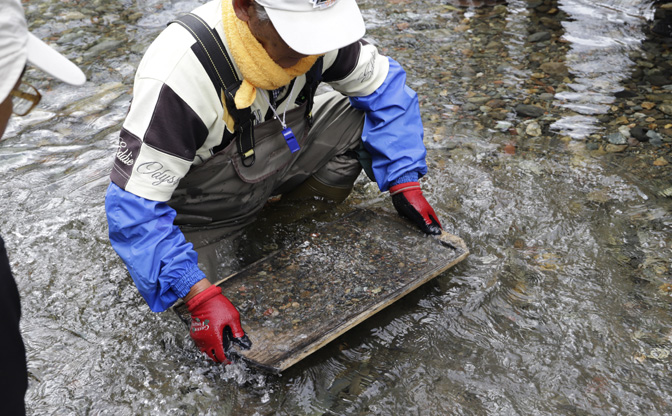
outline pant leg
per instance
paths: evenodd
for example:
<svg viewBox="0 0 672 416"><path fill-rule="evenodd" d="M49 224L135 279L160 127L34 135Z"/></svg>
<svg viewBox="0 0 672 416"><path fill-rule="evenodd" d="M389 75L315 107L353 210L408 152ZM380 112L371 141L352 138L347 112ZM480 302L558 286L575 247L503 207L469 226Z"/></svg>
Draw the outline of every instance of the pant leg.
<svg viewBox="0 0 672 416"><path fill-rule="evenodd" d="M16 284L11 273L9 262L2 238L0 237L0 336L0 407L0 413L8 415L25 415L25 396L28 385L28 378L26 357L24 344L21 336L19 323L21 313L20 299Z"/></svg>

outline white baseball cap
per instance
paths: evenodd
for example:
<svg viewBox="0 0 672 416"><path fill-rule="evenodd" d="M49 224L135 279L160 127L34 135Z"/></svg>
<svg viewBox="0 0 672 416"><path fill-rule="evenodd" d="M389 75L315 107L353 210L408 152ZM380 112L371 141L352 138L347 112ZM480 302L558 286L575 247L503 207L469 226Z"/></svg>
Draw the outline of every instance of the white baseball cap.
<svg viewBox="0 0 672 416"><path fill-rule="evenodd" d="M324 53L352 44L363 37L365 33L365 26L363 18L355 0L254 0L264 7L272 23L283 40L295 51L307 55L312 55Z"/></svg>
<svg viewBox="0 0 672 416"><path fill-rule="evenodd" d="M72 85L82 85L86 80L85 74L72 62L30 33L29 34L23 8L19 0L0 0L0 103L6 99L20 77L25 66L28 62L50 75Z"/></svg>

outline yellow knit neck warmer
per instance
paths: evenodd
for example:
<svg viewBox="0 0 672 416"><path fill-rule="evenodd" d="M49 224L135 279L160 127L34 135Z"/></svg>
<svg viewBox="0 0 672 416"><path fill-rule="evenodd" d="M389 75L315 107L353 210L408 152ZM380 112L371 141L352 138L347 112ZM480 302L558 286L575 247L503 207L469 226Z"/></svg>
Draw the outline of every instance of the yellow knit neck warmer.
<svg viewBox="0 0 672 416"><path fill-rule="evenodd" d="M224 32L232 55L243 76L243 81L234 98L235 105L239 110L251 106L256 97L256 87L266 90L274 90L290 83L292 79L307 72L313 66L319 55L310 56L303 58L295 65L289 68L283 68L274 62L263 47L252 34L247 24L236 16L231 0L222 0L222 8Z"/></svg>

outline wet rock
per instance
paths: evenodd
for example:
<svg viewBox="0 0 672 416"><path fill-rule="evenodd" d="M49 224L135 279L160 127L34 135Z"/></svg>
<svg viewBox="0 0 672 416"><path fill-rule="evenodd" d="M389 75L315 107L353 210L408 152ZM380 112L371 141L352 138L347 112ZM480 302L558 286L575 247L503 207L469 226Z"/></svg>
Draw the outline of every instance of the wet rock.
<svg viewBox="0 0 672 416"><path fill-rule="evenodd" d="M528 117L537 118L543 115L545 111L544 109L538 106L526 104L518 104L514 109L518 116L523 117Z"/></svg>
<svg viewBox="0 0 672 416"><path fill-rule="evenodd" d="M83 54L84 58L94 58L100 55L104 52L110 50L118 48L123 42L122 40L107 39L101 42L92 47L86 52Z"/></svg>
<svg viewBox="0 0 672 416"><path fill-rule="evenodd" d="M473 103L469 103L464 104L463 107L462 107L464 111L471 112L475 111L479 109L479 106Z"/></svg>
<svg viewBox="0 0 672 416"><path fill-rule="evenodd" d="M663 141L663 139L661 135L657 132L653 130L648 130L646 134L647 138L648 136L649 138L652 143L657 142L662 143Z"/></svg>
<svg viewBox="0 0 672 416"><path fill-rule="evenodd" d="M511 67L508 65L498 65L495 70L497 73L502 74L508 73Z"/></svg>
<svg viewBox="0 0 672 416"><path fill-rule="evenodd" d="M477 104L483 104L489 101L490 99L490 97L486 97L488 96L484 97L471 97L466 100L470 103Z"/></svg>
<svg viewBox="0 0 672 416"><path fill-rule="evenodd" d="M628 124L629 122L627 117L625 116L621 116L609 123L612 124ZM607 121L606 119L605 122Z"/></svg>
<svg viewBox="0 0 672 416"><path fill-rule="evenodd" d="M668 104L672 101L672 94L668 93L657 93L655 94L646 94L645 97L646 99L655 103L658 102L662 102Z"/></svg>
<svg viewBox="0 0 672 416"><path fill-rule="evenodd" d="M649 135L650 130L648 133L647 131L647 136L650 138L649 143L657 147L662 146L663 142L660 136L661 135Z"/></svg>
<svg viewBox="0 0 672 416"><path fill-rule="evenodd" d="M539 124L535 122L531 122L533 123L528 124L526 128L526 134L533 137L537 137L541 136L542 133L541 128Z"/></svg>
<svg viewBox="0 0 672 416"><path fill-rule="evenodd" d="M503 47L502 43L495 41L490 41L485 47L486 50L501 50L502 46Z"/></svg>
<svg viewBox="0 0 672 416"><path fill-rule="evenodd" d="M453 141L447 141L449 142L445 142L443 148L447 150L453 150L457 148L458 145L459 144Z"/></svg>
<svg viewBox="0 0 672 416"><path fill-rule="evenodd" d="M511 128L514 125L510 122L506 121L498 121L495 126L496 129L501 131L505 131Z"/></svg>
<svg viewBox="0 0 672 416"><path fill-rule="evenodd" d="M658 108L660 111L667 115L672 115L672 104L665 103L659 105Z"/></svg>
<svg viewBox="0 0 672 416"><path fill-rule="evenodd" d="M546 62L540 65L540 69L545 73L552 76L559 77L564 77L568 75L568 70L566 66L563 62Z"/></svg>
<svg viewBox="0 0 672 416"><path fill-rule="evenodd" d="M69 44L81 38L83 34L79 31L77 32L71 32L67 33L60 37L57 41L58 44L65 45Z"/></svg>
<svg viewBox="0 0 672 416"><path fill-rule="evenodd" d="M547 3L545 3L535 8L535 10L539 13L549 13L551 9L551 5Z"/></svg>
<svg viewBox="0 0 672 416"><path fill-rule="evenodd" d="M509 11L507 6L503 5L496 5L492 10L493 15L508 15Z"/></svg>
<svg viewBox="0 0 672 416"><path fill-rule="evenodd" d="M649 138L646 134L648 130L644 128L637 126L636 126L631 129L630 128L630 133L633 137L641 142L648 142Z"/></svg>
<svg viewBox="0 0 672 416"><path fill-rule="evenodd" d="M542 6L543 5L543 1L541 0L528 0L526 1L528 9L529 8L535 8L535 9Z"/></svg>
<svg viewBox="0 0 672 416"><path fill-rule="evenodd" d="M506 111L504 110L496 110L490 113L489 114L490 118L494 119L495 120L504 120L506 119L508 115Z"/></svg>
<svg viewBox="0 0 672 416"><path fill-rule="evenodd" d="M139 12L131 12L126 14L126 20L130 21L128 22L131 23L135 23L143 17L143 14Z"/></svg>
<svg viewBox="0 0 672 416"><path fill-rule="evenodd" d="M622 145L627 144L627 138L625 137L619 132L620 133L612 133L607 135L607 138L608 142L614 145Z"/></svg>
<svg viewBox="0 0 672 416"><path fill-rule="evenodd" d="M620 153L626 150L628 146L627 144L618 145L616 144L607 144L605 148L605 151L609 153Z"/></svg>
<svg viewBox="0 0 672 416"><path fill-rule="evenodd" d="M475 77L477 73L478 72L469 66L464 66L459 69L459 75L463 77L469 77L467 78Z"/></svg>
<svg viewBox="0 0 672 416"><path fill-rule="evenodd" d="M146 45L145 45L141 43L133 43L130 48L130 51L136 53L136 54L140 54L144 53L146 49Z"/></svg>
<svg viewBox="0 0 672 416"><path fill-rule="evenodd" d="M69 11L60 16L65 20L75 20L86 19L87 16L82 13L78 11Z"/></svg>
<svg viewBox="0 0 672 416"><path fill-rule="evenodd" d="M666 76L659 74L654 74L645 78L646 81L652 85L658 86L662 86L668 84L670 81L668 76Z"/></svg>
<svg viewBox="0 0 672 416"><path fill-rule="evenodd" d="M492 99L488 101L487 101L486 105L489 107L494 109L503 108L506 104L503 100L499 99Z"/></svg>
<svg viewBox="0 0 672 416"><path fill-rule="evenodd" d="M498 5L505 2L505 0L448 0L447 3L456 7L469 8L475 7L473 8L489 7L493 6Z"/></svg>
<svg viewBox="0 0 672 416"><path fill-rule="evenodd" d="M654 67L654 64L651 62L643 60L638 60L637 63L638 66L641 67L648 69L650 69Z"/></svg>
<svg viewBox="0 0 672 416"><path fill-rule="evenodd" d="M629 137L627 140L627 144L630 146L638 146L642 143L636 139L632 137Z"/></svg>
<svg viewBox="0 0 672 416"><path fill-rule="evenodd" d="M535 43L550 40L551 38L551 33L549 32L543 31L545 32L538 32L533 34L528 37L528 41L532 43Z"/></svg>
<svg viewBox="0 0 672 416"><path fill-rule="evenodd" d="M628 126L623 125L618 128L620 134L627 139L631 138L631 135Z"/></svg>
<svg viewBox="0 0 672 416"><path fill-rule="evenodd" d="M540 23L546 27L552 30L561 30L562 28L562 24L556 19L551 18L547 17L543 17L541 18L540 19Z"/></svg>
<svg viewBox="0 0 672 416"><path fill-rule="evenodd" d="M667 166L669 163L665 158L661 156L662 157L657 158L653 163L654 166Z"/></svg>
<svg viewBox="0 0 672 416"><path fill-rule="evenodd" d="M629 98L636 97L639 95L638 94L626 89L624 89L624 90L617 92L613 95L617 98Z"/></svg>

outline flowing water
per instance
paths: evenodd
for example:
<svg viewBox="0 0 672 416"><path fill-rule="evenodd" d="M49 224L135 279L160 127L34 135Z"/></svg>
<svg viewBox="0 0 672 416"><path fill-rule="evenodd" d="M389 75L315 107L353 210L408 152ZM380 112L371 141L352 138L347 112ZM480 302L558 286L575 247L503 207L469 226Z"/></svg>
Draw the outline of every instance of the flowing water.
<svg viewBox="0 0 672 416"><path fill-rule="evenodd" d="M552 2L516 0L490 7L460 7L440 2L400 0L361 0L369 35L382 50L406 66L409 84L419 93L424 116L430 173L424 181L425 192L448 230L462 237L472 251L468 259L281 375L263 374L240 364L216 366L195 350L185 327L172 312L150 313L108 241L103 201L118 134L131 98L134 70L148 44L172 17L200 5L200 1L77 1L32 0L24 3L33 32L59 48L84 69L90 80L78 89L51 81L32 69L27 74L44 96L39 108L25 118L13 118L0 147L0 227L21 294L30 383L26 399L29 414L76 414L405 415L659 415L672 413L672 265L672 227L668 127L663 110L670 97L650 98L670 90L667 43L649 36L657 5L643 0L563 0ZM274 226L272 214L261 221L263 238L250 234L246 261L284 243L300 226ZM334 212L375 205L391 209L390 201L362 177L352 197ZM636 143L621 127L638 123L657 127L649 142ZM544 113L525 118L521 105L533 105ZM625 89L646 95L645 103L619 93ZM614 134L623 134L631 146L625 153Z"/></svg>

